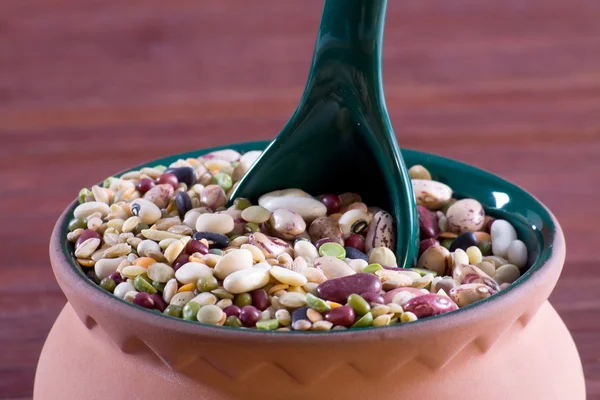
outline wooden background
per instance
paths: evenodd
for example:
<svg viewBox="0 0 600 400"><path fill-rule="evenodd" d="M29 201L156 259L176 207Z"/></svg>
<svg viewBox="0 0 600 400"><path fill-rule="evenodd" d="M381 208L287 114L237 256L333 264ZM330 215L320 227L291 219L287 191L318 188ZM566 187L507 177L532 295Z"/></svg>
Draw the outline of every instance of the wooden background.
<svg viewBox="0 0 600 400"><path fill-rule="evenodd" d="M322 5L322 0L285 1L249 0L0 0L0 276L0 398L27 399L31 396L37 359L46 335L65 300L53 278L47 257L48 238L55 220L80 189L126 167L167 154L238 141L272 138L285 123L303 90ZM395 0L389 5L384 56L384 78L389 111L401 145L442 154L488 169L530 190L555 212L565 231L569 249L565 271L551 299L573 333L583 360L590 399L600 399L600 258L598 250L598 197L600 193L600 2L596 0Z"/></svg>

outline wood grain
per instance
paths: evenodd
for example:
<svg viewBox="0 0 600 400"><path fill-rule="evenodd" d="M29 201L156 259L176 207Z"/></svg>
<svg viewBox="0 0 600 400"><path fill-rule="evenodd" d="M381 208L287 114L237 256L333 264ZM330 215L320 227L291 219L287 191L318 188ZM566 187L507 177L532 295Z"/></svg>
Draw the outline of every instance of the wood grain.
<svg viewBox="0 0 600 400"><path fill-rule="evenodd" d="M130 165L172 153L238 141L272 138L283 126L302 93L323 1L288 2L227 0L217 2L141 0L1 0L0 5L0 187L1 208L0 255L3 282L0 289L0 398L30 398L36 363L43 341L64 301L47 261L48 239L55 219L82 186L87 186ZM503 1L455 0L390 1L384 50L384 78L388 107L401 145L453 157L497 173L531 191L553 210L564 227L569 249L563 275L551 299L572 332L582 356L590 399L600 399L600 302L597 298L600 276L596 199L600 193L600 2L590 0L509 0Z"/></svg>

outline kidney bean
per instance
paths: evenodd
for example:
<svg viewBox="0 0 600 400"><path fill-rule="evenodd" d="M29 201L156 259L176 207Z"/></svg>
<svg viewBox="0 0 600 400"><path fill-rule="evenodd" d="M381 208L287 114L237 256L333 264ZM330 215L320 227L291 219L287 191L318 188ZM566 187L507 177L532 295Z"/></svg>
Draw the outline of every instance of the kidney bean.
<svg viewBox="0 0 600 400"><path fill-rule="evenodd" d="M318 285L317 290L318 296L324 299L341 303L344 303L349 295L354 293L358 294L360 293L371 292L378 293L381 289L381 282L376 275L368 273L357 273L355 274L328 280Z"/></svg>
<svg viewBox="0 0 600 400"><path fill-rule="evenodd" d="M190 254L188 254L184 252L179 255L174 261L172 265L172 268L176 271L182 266L188 262L189 262L189 260Z"/></svg>
<svg viewBox="0 0 600 400"><path fill-rule="evenodd" d="M193 240L195 239L188 241L187 245L186 246L186 253L190 254L199 253L204 254L208 254L209 250L207 246L199 240Z"/></svg>
<svg viewBox="0 0 600 400"><path fill-rule="evenodd" d="M478 242L477 238L474 232L464 232L459 235L452 243L449 249L451 253L455 251L455 250L460 249L465 250L472 246L477 246Z"/></svg>
<svg viewBox="0 0 600 400"><path fill-rule="evenodd" d="M261 313L256 307L249 305L242 307L239 316L239 318L243 324L247 327L253 327L259 321L261 316Z"/></svg>
<svg viewBox="0 0 600 400"><path fill-rule="evenodd" d="M345 239L344 246L353 248L361 252L364 252L365 246L365 239L362 235L356 234L352 234L347 238Z"/></svg>
<svg viewBox="0 0 600 400"><path fill-rule="evenodd" d="M268 308L269 304L269 300L268 295L266 291L262 289L258 289L251 292L252 302L252 303L258 310L263 311Z"/></svg>
<svg viewBox="0 0 600 400"><path fill-rule="evenodd" d="M452 300L447 297L434 294L428 294L419 296L412 299L405 303L403 307L405 312L413 312L418 318L422 318L445 313L458 309L457 305Z"/></svg>
<svg viewBox="0 0 600 400"><path fill-rule="evenodd" d="M232 305L227 307L223 310L227 316L228 317L232 316L239 317L241 311L240 307L239 307L235 305Z"/></svg>
<svg viewBox="0 0 600 400"><path fill-rule="evenodd" d="M196 182L197 178L196 173L194 169L189 167L180 167L178 168L169 168L163 172L165 173L169 173L174 175L178 180L178 181L186 184L187 188L191 188Z"/></svg>
<svg viewBox="0 0 600 400"><path fill-rule="evenodd" d="M354 323L355 315L354 309L348 306L344 306L336 308L331 310L325 314L325 319L335 325L339 325L349 327Z"/></svg>
<svg viewBox="0 0 600 400"><path fill-rule="evenodd" d="M174 174L170 173L164 173L159 176L157 180L157 184L167 184L171 185L174 189L178 189L179 182L177 178Z"/></svg>
<svg viewBox="0 0 600 400"><path fill-rule="evenodd" d="M340 197L334 194L326 194L321 197L320 201L327 207L327 214L330 215L336 213L340 210L341 206L341 201Z"/></svg>
<svg viewBox="0 0 600 400"><path fill-rule="evenodd" d="M437 219L435 214L423 206L419 205L418 207L419 223L420 236L422 240L423 239L435 238L439 234L440 230L438 224Z"/></svg>
<svg viewBox="0 0 600 400"><path fill-rule="evenodd" d="M377 304L386 304L383 297L378 293L372 292L366 292L361 294L361 297L364 299L370 304L376 303Z"/></svg>
<svg viewBox="0 0 600 400"><path fill-rule="evenodd" d="M388 304L393 302L393 299L395 295L401 292L408 292L416 296L422 296L425 294L420 290L415 288L409 287L402 287L391 290L383 295L384 304Z"/></svg>
<svg viewBox="0 0 600 400"><path fill-rule="evenodd" d="M75 244L75 249L77 249L82 243L91 238L96 238L101 240L102 243L102 238L96 231L89 229L85 229L82 233L77 240Z"/></svg>
<svg viewBox="0 0 600 400"><path fill-rule="evenodd" d="M418 253L419 257L430 247L438 245L440 245L440 243L437 239L431 238L427 239L425 239L420 241L419 245L419 249Z"/></svg>
<svg viewBox="0 0 600 400"><path fill-rule="evenodd" d="M135 295L133 299L133 303L140 306L145 308L150 309L154 308L154 304L155 304L150 294L144 292L140 292Z"/></svg>
<svg viewBox="0 0 600 400"><path fill-rule="evenodd" d="M153 179L147 178L143 178L138 181L136 185L136 189L142 194L144 194L151 189L156 186L156 184Z"/></svg>
<svg viewBox="0 0 600 400"><path fill-rule="evenodd" d="M368 256L364 253L360 251L353 247L350 247L346 246L344 248L346 252L346 257L352 259L361 259L368 262Z"/></svg>
<svg viewBox="0 0 600 400"><path fill-rule="evenodd" d="M163 312L167 306L166 302L164 300L160 294L157 293L149 295L154 303L154 308L160 311L161 312Z"/></svg>
<svg viewBox="0 0 600 400"><path fill-rule="evenodd" d="M182 219L184 218L186 213L193 208L193 206L192 201L190 197L186 192L182 191L178 192L175 197L175 201L179 214Z"/></svg>
<svg viewBox="0 0 600 400"><path fill-rule="evenodd" d="M230 242L229 238L225 235L217 233L211 232L198 232L194 234L193 239L197 240L206 239L212 247L221 248L227 247Z"/></svg>

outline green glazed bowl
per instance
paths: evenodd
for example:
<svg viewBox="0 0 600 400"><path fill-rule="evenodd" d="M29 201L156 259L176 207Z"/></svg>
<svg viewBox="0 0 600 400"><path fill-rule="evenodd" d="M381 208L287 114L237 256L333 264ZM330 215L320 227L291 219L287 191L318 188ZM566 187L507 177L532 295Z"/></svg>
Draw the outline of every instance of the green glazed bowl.
<svg viewBox="0 0 600 400"><path fill-rule="evenodd" d="M552 246L556 233L556 227L547 209L535 198L519 187L483 170L447 158L412 150L402 149L402 155L408 167L417 164L422 164L431 172L433 179L445 183L453 189L456 197L462 198L467 197L476 199L484 205L487 215L508 220L516 228L520 240L524 241L527 246L529 255L528 266L521 278L508 288L493 296L453 312L453 314L462 312L504 295L523 283L543 265L552 255ZM217 150L230 149L243 153L254 150L263 150L271 142L265 141L259 141L228 145L178 154L139 165L118 175L134 170L159 165L167 166L179 159L194 158ZM62 245L63 253L77 273L81 275L90 286L106 295L129 305L126 301L110 295L88 280L77 263L69 243L65 240ZM60 237L67 237L69 217L63 221L60 231ZM191 324L198 323L163 315L163 317ZM67 212L70 216L78 203L74 202ZM291 332L286 334L316 334L313 332ZM149 310L139 307L140 312L155 313ZM426 319L444 318L443 314ZM400 326L391 326L383 329L396 329ZM326 334L335 334L341 331L337 331ZM221 329L231 329L222 326ZM463 179L466 175L470 179Z"/></svg>

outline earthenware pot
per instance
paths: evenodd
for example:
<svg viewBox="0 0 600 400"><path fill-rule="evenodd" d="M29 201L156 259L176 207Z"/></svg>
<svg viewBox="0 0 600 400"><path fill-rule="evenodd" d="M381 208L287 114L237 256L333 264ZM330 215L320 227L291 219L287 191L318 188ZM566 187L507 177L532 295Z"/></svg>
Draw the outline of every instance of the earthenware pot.
<svg viewBox="0 0 600 400"><path fill-rule="evenodd" d="M109 294L90 282L76 265L66 239L67 223L76 203L71 204L57 222L51 238L50 255L55 275L68 300L47 339L38 366L34 395L35 400L150 399L461 399L503 400L507 399L580 400L585 398L584 378L577 350L566 327L547 300L560 274L565 256L565 242L560 226L552 214L536 199L521 189L489 173L455 161L419 152L403 150L407 165L424 164L438 180L448 183L459 195L476 198L485 205L489 214L509 219L530 248L530 267L520 280L497 295L449 314L384 328L319 333L269 332L212 327L160 315L131 305ZM196 156L217 149L208 149L153 161L149 165L168 164L181 157ZM265 148L266 141L226 146L241 152Z"/></svg>

